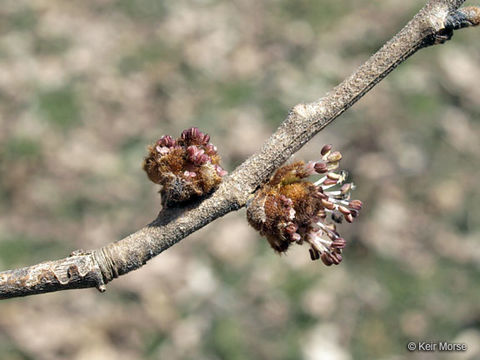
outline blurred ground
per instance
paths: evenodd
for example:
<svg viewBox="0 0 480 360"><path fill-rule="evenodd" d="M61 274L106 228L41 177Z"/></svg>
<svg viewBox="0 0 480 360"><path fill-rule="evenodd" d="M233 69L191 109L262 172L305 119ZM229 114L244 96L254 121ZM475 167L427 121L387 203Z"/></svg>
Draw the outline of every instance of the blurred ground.
<svg viewBox="0 0 480 360"><path fill-rule="evenodd" d="M480 357L480 245L480 194L477 180L480 176L480 48L478 28L457 32L451 42L417 53L305 147L296 158L317 159L321 144L332 143L344 154L343 168L349 169L357 186L356 194L366 205L358 222L340 230L350 242L342 265L331 269L310 261L306 248L296 248L283 257L276 256L246 223L244 210L220 219L159 256L140 270L112 282L105 295L92 290L71 291L0 302L0 356L2 360L26 359L341 359L439 359L439 353L407 353L408 340L440 340L466 342L470 349L464 354L444 354L444 358L472 359ZM164 134L176 135L193 125L209 133L223 155L225 168L232 170L261 145L295 103L317 99L357 67L415 13L424 1L308 0L190 0L86 0L82 1L36 0L2 0L0 14L0 270L21 266L68 255L74 249L99 247L124 236L154 219L158 208L157 190L146 178L140 166L148 144Z"/></svg>

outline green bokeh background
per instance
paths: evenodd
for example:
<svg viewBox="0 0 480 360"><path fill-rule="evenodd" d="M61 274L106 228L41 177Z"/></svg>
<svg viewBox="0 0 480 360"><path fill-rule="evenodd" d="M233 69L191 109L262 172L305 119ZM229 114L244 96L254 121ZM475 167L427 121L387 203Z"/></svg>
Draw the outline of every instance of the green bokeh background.
<svg viewBox="0 0 480 360"><path fill-rule="evenodd" d="M78 290L4 301L0 304L0 359L379 359L478 359L480 355L480 245L480 194L478 188L480 149L480 48L478 28L457 32L449 43L424 50L410 58L342 116L313 139L294 158L315 160L323 143L331 143L345 155L342 163L357 185L355 196L366 203L358 222L339 228L349 242L342 265L330 269L309 260L307 249L298 247L278 257L245 221L245 210L225 216L163 253L141 269L112 282L104 295L91 290ZM140 167L147 145L163 134L177 135L184 129L194 125L209 133L222 154L224 167L230 171L258 149L296 103L315 100L348 75L397 31L422 5L423 1L311 0L196 0L122 0L44 1L2 0L0 14L0 271L68 255L72 250L96 248L127 235L154 219L159 207L158 189L147 180ZM466 353L409 353L405 347L409 340L462 342L469 346Z"/></svg>

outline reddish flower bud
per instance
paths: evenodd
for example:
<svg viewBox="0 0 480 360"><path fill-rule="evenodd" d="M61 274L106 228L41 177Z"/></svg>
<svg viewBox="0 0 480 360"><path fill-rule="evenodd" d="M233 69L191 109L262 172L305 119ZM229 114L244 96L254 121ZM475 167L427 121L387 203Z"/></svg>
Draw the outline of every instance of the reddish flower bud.
<svg viewBox="0 0 480 360"><path fill-rule="evenodd" d="M329 201L322 199L321 202L324 207L329 210L334 210L335 208L335 204Z"/></svg>
<svg viewBox="0 0 480 360"><path fill-rule="evenodd" d="M328 169L326 164L324 163L318 162L316 163L315 164L315 171L320 174L322 174L328 172Z"/></svg>
<svg viewBox="0 0 480 360"><path fill-rule="evenodd" d="M351 214L351 211L347 208L344 206L340 205L339 204L338 209L342 214L347 215Z"/></svg>
<svg viewBox="0 0 480 360"><path fill-rule="evenodd" d="M351 202L350 200L349 206L354 209L357 210L361 210L363 206L363 205L362 201L358 200L352 200Z"/></svg>
<svg viewBox="0 0 480 360"><path fill-rule="evenodd" d="M175 145L175 141L171 136L167 135L166 135L162 137L157 141L157 145L169 148L174 146Z"/></svg>
<svg viewBox="0 0 480 360"><path fill-rule="evenodd" d="M320 258L322 261L326 266L330 266L334 264L332 257L329 253L325 252L323 252L320 257Z"/></svg>
<svg viewBox="0 0 480 360"><path fill-rule="evenodd" d="M323 185L327 186L332 185L333 185L337 184L337 180L332 179L328 178L323 182Z"/></svg>
<svg viewBox="0 0 480 360"><path fill-rule="evenodd" d="M222 179L227 173L220 165L220 158L214 145L208 143L210 136L201 132L198 128L190 128L182 132L180 138L175 140L169 135L162 136L153 146L149 147L149 153L144 162L143 167L151 181L161 185L162 205L168 206L187 201L192 198L207 195L217 188Z"/></svg>
<svg viewBox="0 0 480 360"><path fill-rule="evenodd" d="M332 163L340 161L342 158L342 156L340 152L336 151L328 155L327 160Z"/></svg>
<svg viewBox="0 0 480 360"><path fill-rule="evenodd" d="M324 156L330 152L333 147L331 144L327 144L323 146L321 150L321 155Z"/></svg>
<svg viewBox="0 0 480 360"><path fill-rule="evenodd" d="M333 241L331 246L334 248L339 249L343 249L346 245L346 241L342 238L338 238Z"/></svg>

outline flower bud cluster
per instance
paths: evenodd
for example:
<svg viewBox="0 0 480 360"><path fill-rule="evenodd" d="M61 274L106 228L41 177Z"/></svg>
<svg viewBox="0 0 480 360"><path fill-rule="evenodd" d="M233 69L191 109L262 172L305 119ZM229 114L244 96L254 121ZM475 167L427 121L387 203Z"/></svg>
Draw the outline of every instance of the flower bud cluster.
<svg viewBox="0 0 480 360"><path fill-rule="evenodd" d="M161 185L162 205L167 207L197 197L206 195L217 188L222 179L227 173L220 165L220 157L217 152L217 147L210 143L210 136L194 127L183 131L181 137L175 140L169 135L162 136L156 143L149 147L149 153L143 164L143 168L151 181Z"/></svg>
<svg viewBox="0 0 480 360"><path fill-rule="evenodd" d="M351 191L355 186L351 183L344 183L348 174L344 171L337 171L342 156L340 152L332 151L332 145L325 145L321 151L322 160L315 162L310 162L306 164L302 161L292 163L284 166L277 170L268 183L258 190L253 197L247 204L247 216L249 223L265 237L273 249L280 253L286 252L291 244L295 243L300 244L306 243L310 246L309 251L312 260L321 259L325 265L339 264L342 260L342 251L346 244L345 239L340 236L336 229L336 225L344 220L350 223L357 217L362 207L362 202L358 200L350 200ZM314 174L322 176L316 182L312 182L307 179Z"/></svg>

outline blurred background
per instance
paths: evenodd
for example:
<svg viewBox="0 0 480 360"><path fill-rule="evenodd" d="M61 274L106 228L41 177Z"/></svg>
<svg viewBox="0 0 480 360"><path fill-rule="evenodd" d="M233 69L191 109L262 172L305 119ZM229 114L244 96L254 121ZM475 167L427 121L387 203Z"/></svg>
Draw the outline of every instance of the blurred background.
<svg viewBox="0 0 480 360"><path fill-rule="evenodd" d="M294 158L315 161L323 144L331 143L343 153L342 167L348 169L357 186L354 196L366 203L359 219L352 225L343 224L339 229L349 243L341 266L328 268L309 259L307 247L295 247L285 256L277 256L246 222L244 209L221 218L149 262L144 268L113 281L104 295L94 289L67 291L0 302L0 358L4 359L171 359L440 359L478 359L480 355L480 193L478 189L480 149L480 45L478 28L459 31L448 44L425 49L410 58L341 117L312 140ZM409 0L237 0L82 0L1 0L0 15L0 271L66 256L74 249L95 249L125 236L151 221L159 210L158 188L148 181L140 166L148 145L164 134L179 135L182 130L194 125L209 133L222 154L224 167L230 171L258 149L296 103L315 100L348 75L406 23L425 1ZM470 347L464 354L408 353L405 345L410 341L460 341Z"/></svg>

